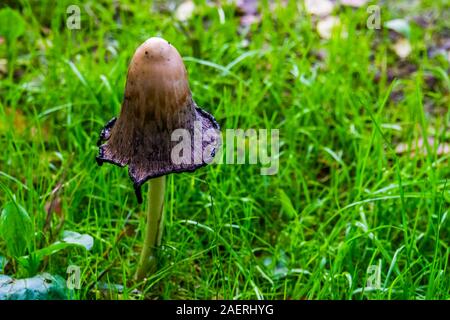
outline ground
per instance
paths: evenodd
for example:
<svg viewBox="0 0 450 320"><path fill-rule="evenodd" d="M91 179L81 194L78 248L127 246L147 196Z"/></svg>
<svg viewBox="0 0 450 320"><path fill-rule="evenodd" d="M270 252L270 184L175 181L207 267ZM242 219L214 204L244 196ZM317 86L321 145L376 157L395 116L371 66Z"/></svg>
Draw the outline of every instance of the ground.
<svg viewBox="0 0 450 320"><path fill-rule="evenodd" d="M380 25L368 26L368 3L358 7L336 5L331 13L311 14L301 1L247 1L206 3L197 0L193 13L172 3L124 1L24 1L7 3L23 18L23 33L0 37L0 204L3 208L13 195L30 216L35 235L31 251L53 244L65 229L94 237L93 249L67 248L42 260L36 267L22 268L13 262L6 265L3 273L19 278L46 272L66 277L67 267L78 266L81 272L81 288L73 290L73 298L90 299L308 299L450 299L449 242L450 173L449 50L449 5L447 1L393 1L380 4ZM162 36L178 49L185 61L195 102L214 115L223 129L279 129L280 138L279 171L274 175L260 175L261 165L215 164L191 173L169 175L167 182L164 232L157 271L139 284L132 280L141 249L145 222L145 203L138 206L127 170L106 164L99 168L95 161L98 138L103 125L120 111L128 64L135 49L150 36ZM74 17L68 7L74 3L80 10L80 29L67 28L67 19ZM329 16L339 17L340 23L331 34L317 29ZM7 253L7 240L0 241L0 254L14 261ZM399 18L401 26L385 24Z"/></svg>

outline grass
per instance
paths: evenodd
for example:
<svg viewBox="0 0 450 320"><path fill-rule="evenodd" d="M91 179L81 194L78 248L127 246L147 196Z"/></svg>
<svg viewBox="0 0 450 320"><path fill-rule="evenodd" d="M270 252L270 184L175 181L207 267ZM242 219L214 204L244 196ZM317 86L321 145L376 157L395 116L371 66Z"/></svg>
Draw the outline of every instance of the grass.
<svg viewBox="0 0 450 320"><path fill-rule="evenodd" d="M365 8L336 11L347 31L346 38L337 33L329 40L320 39L309 16L294 1L273 7L264 0L260 5L261 21L247 29L241 27L233 6L224 5L222 22L217 7L200 2L195 15L186 23L179 23L169 12L150 10L151 3L126 1L117 6L108 1L65 1L21 1L13 6L26 21L26 31L18 40L13 56L7 54L6 44L0 45L0 58L13 57L13 72L0 78L0 181L32 216L34 227L44 244L53 240L48 229L45 233L46 208L58 183L64 185L56 199L62 208L53 217L50 229L53 233L64 216L64 229L92 235L96 241L93 250L71 249L63 251L43 262L38 270L65 276L68 265L80 266L82 288L73 292L76 299L100 299L106 296L95 287L99 282L124 285L123 293L108 296L117 299L450 299L449 242L450 172L449 153L437 153L438 145L450 141L448 61L439 57L429 58L425 51L436 35L449 30L448 19L442 18L426 29L412 23L411 40L413 51L407 59L418 70L390 81L387 74L403 65L392 50L389 30L370 30L365 27L367 16ZM261 176L258 165L211 165L192 174L169 175L167 182L166 220L158 272L142 283L134 284L132 278L137 265L145 226L144 205L138 207L127 171L110 165L96 166L97 141L102 125L119 113L129 61L136 47L146 39L159 34L172 43L184 57L196 103L215 115L222 128L279 129L282 142L279 171L275 176ZM405 10L383 6L382 21L431 11L443 14L450 7L443 1L422 1L419 6ZM81 30L69 30L65 25L67 5L78 4L81 9ZM374 270L380 270L380 288L366 288L368 280L373 279ZM428 138L427 152L410 151L420 138ZM407 145L407 152L395 152L399 142ZM3 191L0 195L0 206L9 200ZM437 83L431 87L426 80L432 75ZM6 247L0 241L0 253Z"/></svg>

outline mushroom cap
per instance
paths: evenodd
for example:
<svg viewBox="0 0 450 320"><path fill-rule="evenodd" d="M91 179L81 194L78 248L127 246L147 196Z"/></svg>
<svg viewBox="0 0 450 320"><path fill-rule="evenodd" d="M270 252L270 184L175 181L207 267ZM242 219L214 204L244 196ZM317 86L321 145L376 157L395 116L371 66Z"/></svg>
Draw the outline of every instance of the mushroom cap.
<svg viewBox="0 0 450 320"><path fill-rule="evenodd" d="M125 98L136 97L140 101L139 106L141 109L137 110L141 116L149 112L153 113L155 120L159 122L167 120L166 115L170 115L178 111L184 104L191 95L188 83L188 79L187 72L182 59L176 48L162 38L152 37L145 41L142 45L138 47L131 61L128 71L128 78L125 93Z"/></svg>
<svg viewBox="0 0 450 320"><path fill-rule="evenodd" d="M149 179L172 173L191 171L206 165L212 161L221 142L220 137L219 126L212 115L198 107L192 97L188 82L187 72L180 54L172 45L163 39L152 37L138 47L129 65L124 98L119 117L108 122L101 132L99 143L99 153L96 159L100 166L104 161L123 167L128 165L128 172L133 182L139 203L141 203L140 186ZM188 144L191 148L184 149L182 153L186 153L183 161L174 161L172 154L173 149L181 141L172 141L172 133L178 129L184 129L191 137ZM195 137L200 135L207 138L199 141Z"/></svg>

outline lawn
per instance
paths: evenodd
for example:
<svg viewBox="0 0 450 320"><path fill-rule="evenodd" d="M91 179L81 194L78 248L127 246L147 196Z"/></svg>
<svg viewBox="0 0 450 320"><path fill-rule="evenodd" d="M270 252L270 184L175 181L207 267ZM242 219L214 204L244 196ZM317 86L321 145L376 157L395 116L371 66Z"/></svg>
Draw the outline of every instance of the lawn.
<svg viewBox="0 0 450 320"><path fill-rule="evenodd" d="M31 238L28 248L19 255L12 254L5 229L0 242L0 274L19 279L46 273L65 278L75 269L80 271L79 285L69 293L75 299L450 299L450 222L450 133L449 58L450 6L448 1L380 1L379 26L368 26L375 0L357 8L336 4L331 12L316 14L301 1L265 1L236 4L231 1L197 1L193 12L170 1L27 1L2 1L0 9L10 8L16 12L13 25L0 22L0 152L0 208L12 202L21 206L31 219L29 235L20 235L24 228L18 226L16 238ZM164 235L158 253L158 269L141 282L133 280L144 238L146 201L139 206L127 170L107 164L98 167L95 160L98 153L97 140L105 123L120 112L129 62L136 48L149 37L162 36L178 49L188 70L190 87L196 103L215 116L223 132L227 129L278 129L280 142L278 171L272 175L261 175L262 164L212 164L194 172L167 175ZM33 259L33 254L59 240L69 230L93 239L93 247L69 246ZM69 5L79 6L80 28L69 28L66 22L74 17ZM320 30L332 15L340 21L333 30Z"/></svg>

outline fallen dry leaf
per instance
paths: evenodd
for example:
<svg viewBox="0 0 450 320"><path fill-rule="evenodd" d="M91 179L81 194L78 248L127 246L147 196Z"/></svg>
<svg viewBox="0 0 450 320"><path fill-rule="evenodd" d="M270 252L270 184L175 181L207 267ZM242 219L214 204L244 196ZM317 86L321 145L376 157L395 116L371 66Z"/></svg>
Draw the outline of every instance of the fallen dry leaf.
<svg viewBox="0 0 450 320"><path fill-rule="evenodd" d="M189 0L185 1L179 5L175 12L175 16L177 20L184 22L188 20L192 17L193 14L195 9L195 5L193 1Z"/></svg>
<svg viewBox="0 0 450 320"><path fill-rule="evenodd" d="M408 38L410 35L411 31L410 26L408 21L404 19L394 19L388 21L384 24L386 28L390 29L391 30Z"/></svg>
<svg viewBox="0 0 450 320"><path fill-rule="evenodd" d="M8 107L4 109L5 116L3 117L0 116L0 135L6 134L7 132L11 132L18 137L32 140L36 139L38 133L38 129L34 126L30 126L29 119L25 116L21 110ZM42 125L41 132L42 137L46 142L49 136L49 132L48 127Z"/></svg>
<svg viewBox="0 0 450 320"><path fill-rule="evenodd" d="M305 8L308 13L312 15L321 16L328 16L332 11L334 7L334 4L329 0L305 0Z"/></svg>
<svg viewBox="0 0 450 320"><path fill-rule="evenodd" d="M440 34L438 33L435 38L433 42L434 42L428 49L428 55L430 58L434 58L440 55L441 55L450 62L450 36L444 33L445 34Z"/></svg>
<svg viewBox="0 0 450 320"><path fill-rule="evenodd" d="M57 183L55 187L52 191L48 200L45 204L46 218L43 228L43 232L47 237L47 242L53 242L57 234L59 234L63 227L65 222L65 217L62 211L62 201L60 197L61 190L63 187L63 182L62 182L65 178L65 173L60 182ZM52 224L53 218L56 215L58 223L55 225Z"/></svg>
<svg viewBox="0 0 450 320"><path fill-rule="evenodd" d="M258 1L256 0L237 0L236 3L238 10L239 14L241 15L240 24L245 27L251 25L251 24L259 22L261 18L260 14L258 12Z"/></svg>
<svg viewBox="0 0 450 320"><path fill-rule="evenodd" d="M404 154L409 152L411 157L414 157L417 153L421 155L427 155L428 153L426 146L424 142L424 139L420 138L414 143L409 148L409 144L405 143L400 143L396 146L395 151L398 154ZM437 146L436 155L441 156L450 154L450 144L446 143L442 143ZM432 150L435 150L435 137L428 137L428 144Z"/></svg>
<svg viewBox="0 0 450 320"><path fill-rule="evenodd" d="M54 212L55 213L59 216L61 216L62 210L62 205L61 198L57 196L53 199L45 204L45 211L50 214Z"/></svg>
<svg viewBox="0 0 450 320"><path fill-rule="evenodd" d="M330 16L329 16L317 22L317 31L321 38L326 39L330 39L332 35L334 29L340 25L340 21L338 17Z"/></svg>
<svg viewBox="0 0 450 320"><path fill-rule="evenodd" d="M8 107L5 110L5 118L3 119L0 118L0 134L9 131L13 131L17 134L22 135L24 134L27 128L27 120L25 116L19 109L15 109Z"/></svg>
<svg viewBox="0 0 450 320"><path fill-rule="evenodd" d="M397 56L402 59L406 59L410 54L412 52L412 48L410 43L407 39L403 38L402 38L398 40L392 47Z"/></svg>
<svg viewBox="0 0 450 320"><path fill-rule="evenodd" d="M418 67L413 63L407 60L399 60L401 61L397 61L393 64L388 65L388 67L386 73L387 78L388 82L392 82L395 79L400 78L398 79L404 78L411 77L411 75L415 73L418 69ZM375 77L375 81L377 81L377 82L381 79L382 75L379 69Z"/></svg>
<svg viewBox="0 0 450 320"><path fill-rule="evenodd" d="M368 0L340 0L341 4L345 6L350 6L356 8L358 8L366 4L367 4Z"/></svg>
<svg viewBox="0 0 450 320"><path fill-rule="evenodd" d="M433 10L428 10L430 11L425 11L420 13L420 14L413 16L412 19L416 24L424 29L428 28L431 26L435 25L438 19L439 19L439 15Z"/></svg>
<svg viewBox="0 0 450 320"><path fill-rule="evenodd" d="M0 59L0 74L2 74L6 75L8 72L8 63L7 59Z"/></svg>

